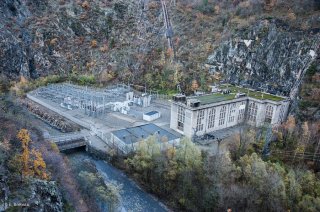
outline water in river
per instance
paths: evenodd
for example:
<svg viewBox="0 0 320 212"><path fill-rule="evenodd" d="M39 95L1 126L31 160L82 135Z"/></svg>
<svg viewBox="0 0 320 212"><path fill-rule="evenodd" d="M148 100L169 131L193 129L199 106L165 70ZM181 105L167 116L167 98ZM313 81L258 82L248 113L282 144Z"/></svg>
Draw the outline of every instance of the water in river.
<svg viewBox="0 0 320 212"><path fill-rule="evenodd" d="M133 212L157 212L168 211L168 209L160 202L151 195L139 188L137 184L134 182L120 170L115 168L106 162L102 160L97 160L93 158L87 154L83 152L74 152L68 155L69 160L75 160L79 162L82 160L88 159L95 164L97 169L105 179L106 181L122 185L121 197L122 199L122 211Z"/></svg>
<svg viewBox="0 0 320 212"><path fill-rule="evenodd" d="M89 159L91 161L95 164L97 169L105 179L106 181L122 185L122 189L120 194L122 201L122 212L159 212L170 211L163 204L150 194L146 192L139 188L139 186L121 171L115 168L103 160L99 160L95 159L88 154L82 151L70 151L67 155L69 159L81 164L81 160ZM62 133L52 127L41 120L31 116L34 122L43 132L45 136L50 134L51 136L56 135L61 135Z"/></svg>

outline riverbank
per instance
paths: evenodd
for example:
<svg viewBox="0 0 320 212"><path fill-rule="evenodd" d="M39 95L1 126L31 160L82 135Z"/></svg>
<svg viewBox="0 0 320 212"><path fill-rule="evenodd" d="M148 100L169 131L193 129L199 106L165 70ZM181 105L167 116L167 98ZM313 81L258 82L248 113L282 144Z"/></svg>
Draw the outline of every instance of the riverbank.
<svg viewBox="0 0 320 212"><path fill-rule="evenodd" d="M143 212L147 211L154 212L170 211L167 207L156 198L143 190L138 184L127 176L125 172L114 167L109 163L103 160L97 159L97 156L92 156L83 152L79 152L73 151L74 152L69 152L67 156L72 164L81 164L86 162L84 161L88 161L94 164L96 168L103 177L105 181L114 185L115 187L120 188L120 195L122 200L121 207L126 211Z"/></svg>
<svg viewBox="0 0 320 212"><path fill-rule="evenodd" d="M13 99L12 102L14 106L10 108L17 108L18 113L17 117L24 122L24 126L35 130L38 138L32 143L35 147L43 150L44 159L46 162L48 168L52 174L52 179L57 182L62 192L64 200L64 205L68 208L72 208L77 211L92 211L92 201L78 191L80 191L79 182L76 181L76 175L73 170L70 161L70 154L58 153L57 149L53 149L52 143L45 139L51 136L57 136L65 134L55 127L49 125L49 123L45 122L37 117L21 105L16 103L17 101ZM123 189L121 193L121 199L123 199L124 211L152 211L171 211L155 197L147 192L142 188L123 171L112 166L111 163L116 164L120 167L117 157L111 156L113 152L108 152L108 148L105 148L105 144L101 143L98 147L91 145L88 146L88 153L81 152L78 154L83 154L86 158L93 162L99 172L103 177L104 181L108 183L115 183L115 185L123 185ZM81 162L77 163L81 166Z"/></svg>

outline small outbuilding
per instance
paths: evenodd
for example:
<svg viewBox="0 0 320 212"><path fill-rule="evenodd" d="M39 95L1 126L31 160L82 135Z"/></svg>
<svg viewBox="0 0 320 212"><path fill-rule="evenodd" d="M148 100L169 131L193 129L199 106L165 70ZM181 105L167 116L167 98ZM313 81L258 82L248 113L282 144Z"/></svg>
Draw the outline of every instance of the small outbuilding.
<svg viewBox="0 0 320 212"><path fill-rule="evenodd" d="M148 121L152 121L157 119L161 117L161 113L158 111L149 111L151 112L144 113L143 116L143 120Z"/></svg>
<svg viewBox="0 0 320 212"><path fill-rule="evenodd" d="M149 137L150 136L155 135L158 139L159 142L164 143L164 142L170 145L177 146L180 144L180 137L179 137L172 133L154 124L150 123L151 124L147 124L139 126L118 130L111 132L111 141L113 146L122 152L122 153L127 154L133 151L135 151L137 145L143 140Z"/></svg>

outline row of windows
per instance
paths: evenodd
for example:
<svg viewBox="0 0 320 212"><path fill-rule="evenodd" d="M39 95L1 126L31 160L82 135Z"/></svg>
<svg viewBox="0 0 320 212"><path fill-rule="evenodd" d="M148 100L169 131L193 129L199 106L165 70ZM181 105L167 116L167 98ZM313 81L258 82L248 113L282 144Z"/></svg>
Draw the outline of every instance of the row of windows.
<svg viewBox="0 0 320 212"><path fill-rule="evenodd" d="M199 110L197 116L197 124L196 131L202 131L203 129L204 123L203 125L204 116L204 112L206 111L202 110Z"/></svg>
<svg viewBox="0 0 320 212"><path fill-rule="evenodd" d="M178 126L177 126L179 130L183 131L184 129L185 113L185 109L183 107L179 106L178 109Z"/></svg>
<svg viewBox="0 0 320 212"><path fill-rule="evenodd" d="M273 107L270 105L268 105L266 109L265 122L267 123L271 123L273 114Z"/></svg>
<svg viewBox="0 0 320 212"><path fill-rule="evenodd" d="M208 124L208 129L214 128L215 118L215 110L216 112L215 108L211 108L209 111Z"/></svg>
<svg viewBox="0 0 320 212"><path fill-rule="evenodd" d="M244 119L245 109L245 102L241 102L240 104L238 117L238 121L240 121Z"/></svg>
<svg viewBox="0 0 320 212"><path fill-rule="evenodd" d="M228 119L229 123L234 122L235 118L236 106L236 104L232 104L230 107L229 112L229 121Z"/></svg>
<svg viewBox="0 0 320 212"><path fill-rule="evenodd" d="M225 122L226 108L226 106L223 106L220 111L219 120L219 126L223 125Z"/></svg>
<svg viewBox="0 0 320 212"><path fill-rule="evenodd" d="M256 119L258 107L256 103L254 102L253 102L249 104L248 115L249 115L248 118L249 116L248 120L254 122L256 122Z"/></svg>
<svg viewBox="0 0 320 212"><path fill-rule="evenodd" d="M258 106L255 102L251 102L249 105L248 112L248 120L254 122L256 122L257 114L258 110ZM202 110L199 110L197 114L197 120L196 131L202 131L204 128L205 109ZM208 118L207 129L211 129L215 127L216 110L215 108L211 108L208 112ZM185 109L179 105L178 110L178 129L183 131L185 118ZM221 126L225 124L226 118L227 107L223 106L220 110L219 115L218 126ZM231 123L235 121L236 109L236 104L232 104L229 109L228 118L228 122ZM271 123L273 115L273 110L274 110L273 106L269 105L266 108L265 122L270 123ZM241 102L240 104L238 116L238 121L240 121L244 119L245 111L245 107L246 103L245 102Z"/></svg>

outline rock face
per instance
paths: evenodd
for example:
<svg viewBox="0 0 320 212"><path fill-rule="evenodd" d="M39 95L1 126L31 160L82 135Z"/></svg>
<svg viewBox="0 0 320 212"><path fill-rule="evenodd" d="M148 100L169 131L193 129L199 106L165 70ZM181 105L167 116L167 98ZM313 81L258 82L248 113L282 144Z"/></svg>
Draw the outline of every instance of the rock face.
<svg viewBox="0 0 320 212"><path fill-rule="evenodd" d="M239 26L232 21L235 17L227 22L228 16L216 15L214 11L207 14L199 13L197 7L191 9L186 6L168 6L170 18L172 22L174 32L173 41L178 63L173 66L165 61L171 53L167 47L162 11L160 1L152 0L92 0L88 1L60 0L1 0L0 5L0 74L15 80L22 75L28 78L35 78L54 74L68 76L78 76L83 73L93 75L102 82L107 82L115 79L119 79L126 82L131 81L137 84L145 84L147 80L151 84L160 84L164 81L181 82L187 87L195 77L204 84L207 74L203 65L206 59L211 72L222 72L228 81L244 85L246 84L272 92L287 94L300 72L311 59L316 47L317 37L315 33L319 34L319 30L300 31L293 29L281 22L268 20L258 21L254 24L243 19L246 24ZM318 27L318 17L316 13L306 21L308 28ZM227 39L233 30L249 25L246 29L239 31L229 40L220 44L222 39ZM221 45L212 53L212 49L219 44ZM249 17L257 21L260 17ZM147 73L152 77L146 77Z"/></svg>
<svg viewBox="0 0 320 212"><path fill-rule="evenodd" d="M29 201L30 203L30 209L41 212L48 211L53 211L57 212L62 211L63 204L62 201L61 195L55 182L53 181L49 182L40 180L37 180L32 183L31 188L32 188L31 197Z"/></svg>
<svg viewBox="0 0 320 212"><path fill-rule="evenodd" d="M0 75L4 74L13 80L21 75L31 79L52 74L87 73L98 75L105 71L115 71L112 66L119 67L119 70L128 69L135 71L141 70L138 54L148 55L155 48L160 45L159 38L163 37L161 32L162 22L157 20L161 17L160 10L160 2L156 3L157 7L146 12L148 1L143 2L132 0L125 1L121 0L102 1L98 0L84 1L62 0L58 1L48 0L2 0L0 4L0 53ZM157 23L148 23L152 19Z"/></svg>
<svg viewBox="0 0 320 212"><path fill-rule="evenodd" d="M32 65L32 59L28 57L28 53L30 53L30 47L25 44L30 44L30 37L29 33L25 30L22 24L24 21L30 14L29 10L25 6L20 0L5 0L0 2L0 19L3 20L0 24L0 73L5 72L10 76L14 76L19 74L27 76L30 76L30 69Z"/></svg>
<svg viewBox="0 0 320 212"><path fill-rule="evenodd" d="M262 20L250 28L238 32L234 37L220 45L208 58L207 62L211 73L217 72L222 73L226 80L233 83L263 90L273 93L288 95L293 85L302 72L310 63L316 57L315 53L319 47L319 35L314 35L314 31L305 32L292 30L282 22L275 20Z"/></svg>

